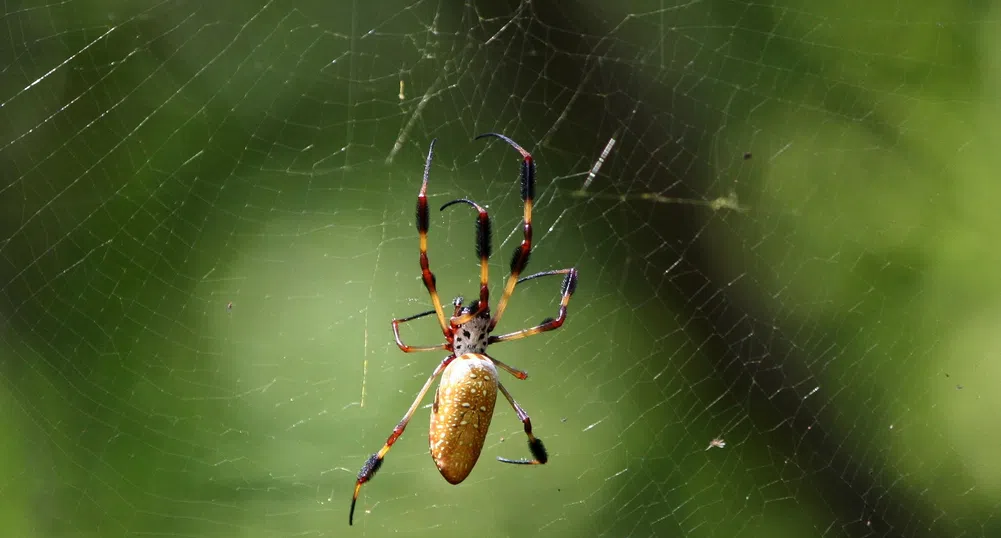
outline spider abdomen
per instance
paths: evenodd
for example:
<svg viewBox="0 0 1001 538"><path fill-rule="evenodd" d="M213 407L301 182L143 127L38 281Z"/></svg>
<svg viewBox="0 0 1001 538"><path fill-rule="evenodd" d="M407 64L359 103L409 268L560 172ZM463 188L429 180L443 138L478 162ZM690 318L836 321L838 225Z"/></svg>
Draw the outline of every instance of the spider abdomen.
<svg viewBox="0 0 1001 538"><path fill-rule="evenodd" d="M479 458L492 417L496 401L498 386L497 372L493 363L485 354L467 353L456 358L444 369L431 411L429 437L430 453L442 476L451 484L458 484L468 476Z"/></svg>

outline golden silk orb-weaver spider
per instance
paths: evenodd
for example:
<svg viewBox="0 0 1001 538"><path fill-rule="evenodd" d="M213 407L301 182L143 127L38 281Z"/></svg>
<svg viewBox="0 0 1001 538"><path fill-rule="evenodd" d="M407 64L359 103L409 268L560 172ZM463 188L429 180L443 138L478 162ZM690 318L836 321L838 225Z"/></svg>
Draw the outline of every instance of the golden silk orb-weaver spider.
<svg viewBox="0 0 1001 538"><path fill-rule="evenodd" d="M509 275L496 311L491 317L489 306L488 263L491 253L491 223L487 212L483 207L469 199L457 199L444 204L440 209L459 204L469 205L478 212L476 231L477 253L480 260L480 298L465 306L460 296L453 301L454 311L447 321L436 287L436 279L430 268L427 253L427 238L430 218L426 193L436 139L431 142L425 165L422 185L417 198L416 224L420 242L420 263L423 281L435 309L392 321L396 344L405 353L441 350L449 352L429 377L405 415L395 427L382 448L368 458L358 475L350 509L349 524L353 524L353 515L361 486L372 478L382 465L385 456L404 431L437 376L442 378L435 394L430 416L429 444L431 455L443 477L451 484L458 484L468 476L479 458L492 417L499 390L511 405L524 426L532 459L513 460L497 457L503 463L532 465L546 464L548 456L542 441L533 435L530 417L498 379L497 366L523 381L529 375L488 355L486 351L490 344L514 340L559 328L565 322L568 303L577 286L577 270L573 268L545 271L520 278L530 258L532 239L532 209L534 192L535 166L531 155L511 139L501 134L487 133L475 138L495 137L503 140L521 154L521 195L524 203L523 240L513 253ZM517 284L540 277L564 274L557 318L548 318L536 326L500 335L491 334L500 320ZM442 344L427 346L409 346L400 339L399 324L435 314L446 341Z"/></svg>

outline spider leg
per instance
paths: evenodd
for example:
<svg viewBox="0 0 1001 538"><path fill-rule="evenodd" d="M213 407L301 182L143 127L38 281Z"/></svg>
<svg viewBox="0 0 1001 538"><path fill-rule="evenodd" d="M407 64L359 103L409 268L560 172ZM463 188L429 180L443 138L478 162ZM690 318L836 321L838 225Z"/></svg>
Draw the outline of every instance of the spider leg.
<svg viewBox="0 0 1001 538"><path fill-rule="evenodd" d="M435 378L439 376L448 364L456 358L453 354L443 360L430 376L407 412L393 430L382 449L370 456L359 472L354 491L349 516L349 525L353 524L353 515L360 490L362 485L371 479L380 468L384 458L393 445L402 434L422 400L430 388Z"/></svg>
<svg viewBox="0 0 1001 538"><path fill-rule="evenodd" d="M449 206L460 203L468 204L478 211L478 217L476 230L477 238L477 255L480 259L481 272L480 277L480 295L477 309L465 315L453 319L451 323L457 326L468 322L486 310L489 305L488 264L492 249L491 240L491 223L487 211L474 201L467 199L457 199L449 202L440 207L442 211Z"/></svg>
<svg viewBox="0 0 1001 538"><path fill-rule="evenodd" d="M422 280L430 296L443 334L448 337L450 332L450 328L446 320L439 296L436 289L436 278L430 269L427 254L427 238L430 219L426 193L430 168L433 157L433 150L437 139L432 139L426 161L422 184L418 197L416 213L416 225L420 240L420 264L422 271Z"/></svg>
<svg viewBox="0 0 1001 538"><path fill-rule="evenodd" d="M505 387L499 383L498 387L504 395L516 412L519 418L523 423L525 432L528 437L529 448L534 459L530 460L514 460L498 457L498 461L514 464L536 465L548 463L548 454L541 440L537 438L533 435L530 417L518 403L513 398Z"/></svg>
<svg viewBox="0 0 1001 538"><path fill-rule="evenodd" d="M510 275L505 285L504 290L488 329L492 331L499 321L516 286L520 274L526 267L531 253L532 235L532 225L531 214L533 205L535 182L535 165L531 154L505 135L494 133L484 133L475 138L496 137L506 142L519 152L523 158L520 175L521 183L521 195L524 202L523 228L524 238L513 254L510 265Z"/></svg>
<svg viewBox="0 0 1001 538"><path fill-rule="evenodd" d="M523 278L518 282L522 282L540 277L562 274L566 275L561 286L561 300L557 318L548 318L539 325L518 331L496 336L489 336L488 345L495 343L520 339L543 332L550 331L561 327L566 318L567 308L568 303L577 286L577 270L574 268L547 271L538 273Z"/></svg>
<svg viewBox="0 0 1001 538"><path fill-rule="evenodd" d="M495 365L500 367L518 379L521 380L527 379L528 375L525 371L515 368L500 361L492 357L488 356L488 357Z"/></svg>
<svg viewBox="0 0 1001 538"><path fill-rule="evenodd" d="M396 319L392 320L392 325L396 342L399 348L406 353L439 350L450 351L448 343L430 346L410 346L403 343L399 331L399 325L428 315L435 314L434 309L404 318Z"/></svg>

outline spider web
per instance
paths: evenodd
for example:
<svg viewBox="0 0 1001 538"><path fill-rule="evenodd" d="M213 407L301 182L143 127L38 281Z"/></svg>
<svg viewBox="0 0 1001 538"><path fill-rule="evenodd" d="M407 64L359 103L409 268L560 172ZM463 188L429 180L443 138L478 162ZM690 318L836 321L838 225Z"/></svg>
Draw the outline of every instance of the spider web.
<svg viewBox="0 0 1001 538"><path fill-rule="evenodd" d="M469 536L995 536L1001 532L996 397L998 301L994 164L997 117L997 13L976 3L757 3L748 1L588 3L569 8L553 2L93 2L5 2L0 109L0 219L0 338L5 528L10 536ZM357 469L379 448L441 356L401 353L394 344L389 320L428 309L418 265L413 209L429 142L439 139L428 190L432 208L466 195L488 207L494 220L493 298L498 299L510 253L521 240L518 155L501 143L470 140L487 131L504 132L532 152L539 166L531 271L575 266L581 277L563 329L490 348L495 357L530 372L529 380L504 379L551 453L546 467L511 467L493 460L529 456L520 422L501 398L479 465L459 487L442 481L427 452L428 396L375 479L363 487L353 529L345 521ZM478 289L472 212L432 212L429 257L444 301ZM557 313L559 280L519 285L499 330L519 330ZM403 338L414 345L441 341L432 317L404 326Z"/></svg>

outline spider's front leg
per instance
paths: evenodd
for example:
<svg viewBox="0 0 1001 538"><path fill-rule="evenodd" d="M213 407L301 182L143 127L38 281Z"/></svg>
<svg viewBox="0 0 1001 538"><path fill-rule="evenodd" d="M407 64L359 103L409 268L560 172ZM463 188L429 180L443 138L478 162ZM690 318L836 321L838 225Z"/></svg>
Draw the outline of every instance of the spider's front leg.
<svg viewBox="0 0 1001 538"><path fill-rule="evenodd" d="M420 264L422 272L422 280L431 298L439 324L444 335L449 336L449 326L446 320L439 296L436 287L436 277L430 269L427 251L427 241L430 219L426 192L430 168L433 157L433 151L436 139L431 142L427 157L424 172L422 185L418 196L416 212L416 226L419 234L420 244Z"/></svg>
<svg viewBox="0 0 1001 538"><path fill-rule="evenodd" d="M396 339L396 345L403 353L424 352L430 352L437 350L451 351L447 343L434 346L407 346L399 337L399 325L408 322L434 314L434 311L428 311L405 318L402 318L392 321L392 334Z"/></svg>
<svg viewBox="0 0 1001 538"><path fill-rule="evenodd" d="M518 331L497 336L489 336L488 345L495 343L520 339L529 336L560 328L566 319L568 303L576 289L578 274L576 268L563 269L547 271L534 274L520 279L519 283L544 276L565 275L561 288L561 298L558 316L554 318L548 318L539 325Z"/></svg>
<svg viewBox="0 0 1001 538"><path fill-rule="evenodd" d="M532 245L532 210L534 201L535 181L535 165L532 155L507 136L497 133L486 133L475 137L479 139L489 137L494 137L504 141L518 151L522 157L522 164L520 173L521 189L521 196L524 204L523 217L523 240L513 253L510 265L510 273L497 307L488 329L493 330L499 322L514 291L516 284L526 279L519 280L519 275L526 267L530 257Z"/></svg>
<svg viewBox="0 0 1001 538"><path fill-rule="evenodd" d="M468 204L478 212L476 231L477 240L476 251L481 265L480 282L480 296L477 308L464 315L455 314L451 323L457 326L462 325L470 321L475 317L486 311L489 305L489 283L488 264L492 249L491 236L491 222L487 211L474 201L467 199L458 199L445 203L439 210L443 211L450 206L460 203Z"/></svg>

